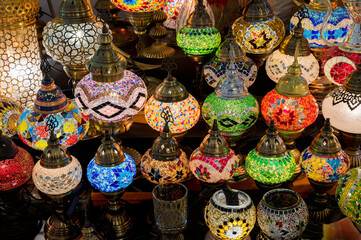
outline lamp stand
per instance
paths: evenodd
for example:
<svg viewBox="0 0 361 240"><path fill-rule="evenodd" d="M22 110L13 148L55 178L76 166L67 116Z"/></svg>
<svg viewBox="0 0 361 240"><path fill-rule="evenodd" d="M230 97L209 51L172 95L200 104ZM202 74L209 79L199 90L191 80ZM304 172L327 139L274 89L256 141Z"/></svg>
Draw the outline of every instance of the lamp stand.
<svg viewBox="0 0 361 240"><path fill-rule="evenodd" d="M275 184L265 184L255 180L256 185L258 189L262 192L262 195L269 191L273 189L279 188L282 184L283 183Z"/></svg>
<svg viewBox="0 0 361 240"><path fill-rule="evenodd" d="M345 151L349 157L350 161L350 168L353 168L361 166L361 152L360 148L361 142L361 134L356 134L348 133L341 131L340 132L341 136L345 143L346 143L347 147L345 150Z"/></svg>
<svg viewBox="0 0 361 240"><path fill-rule="evenodd" d="M246 55L253 60L253 61L257 66L258 68L262 66L265 62L268 57L272 52L268 52L270 53L258 54L247 53Z"/></svg>
<svg viewBox="0 0 361 240"><path fill-rule="evenodd" d="M71 65L67 65L69 66L64 66L63 68L68 77L71 79L73 87L74 90L76 86L79 81L87 74L88 74L88 70L87 70L85 65L75 65L77 66Z"/></svg>

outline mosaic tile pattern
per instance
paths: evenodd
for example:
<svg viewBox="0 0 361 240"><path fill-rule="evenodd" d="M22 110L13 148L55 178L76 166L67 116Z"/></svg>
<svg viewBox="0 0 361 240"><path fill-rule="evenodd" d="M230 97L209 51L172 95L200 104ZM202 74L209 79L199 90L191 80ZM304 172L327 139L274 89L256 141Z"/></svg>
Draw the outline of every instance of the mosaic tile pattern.
<svg viewBox="0 0 361 240"><path fill-rule="evenodd" d="M167 15L168 19L164 22L164 26L171 29L175 29L178 15L182 6L185 1L183 0L168 0L163 9L163 10Z"/></svg>
<svg viewBox="0 0 361 240"><path fill-rule="evenodd" d="M221 132L230 133L237 133L241 134L254 125L258 118L259 110L259 105L256 99L249 93L245 98L237 100L227 100L219 98L213 93L206 98L202 107L202 112L203 118L210 127L213 123L214 119L217 119L218 123L218 127Z"/></svg>
<svg viewBox="0 0 361 240"><path fill-rule="evenodd" d="M18 103L17 103L11 99L3 96L2 98L0 95L0 128L3 134L9 137L10 137L14 136L17 132L17 121L19 116L21 112L21 109Z"/></svg>
<svg viewBox="0 0 361 240"><path fill-rule="evenodd" d="M82 79L77 85L75 92L75 99L77 104L84 114L97 121L112 122L117 122L126 120L132 117L142 110L147 100L147 89L143 80L131 71L125 70L124 73L124 77L118 81L107 83L98 82L91 79L91 75L89 74L82 78Z"/></svg>
<svg viewBox="0 0 361 240"><path fill-rule="evenodd" d="M34 165L33 159L27 151L20 147L18 147L18 152L13 158L0 161L0 191L5 191L13 189L18 187L22 185L30 179Z"/></svg>
<svg viewBox="0 0 361 240"><path fill-rule="evenodd" d="M168 183L181 182L187 179L189 171L188 159L185 153L181 150L180 156L172 161L159 161L152 158L150 154L151 149L148 149L146 153L142 156L140 167L141 165L141 171L144 177L149 181L155 184L163 184Z"/></svg>
<svg viewBox="0 0 361 240"><path fill-rule="evenodd" d="M72 156L72 160L69 165L59 168L46 168L42 167L39 161L35 164L32 175L33 181L38 190L45 194L52 195L59 195L64 194L76 188L81 181L82 175L82 168L79 162L76 158Z"/></svg>
<svg viewBox="0 0 361 240"><path fill-rule="evenodd" d="M185 26L178 32L176 37L178 46L182 49L185 53L193 55L202 55L209 54L216 50L221 42L221 36L219 32L216 28L212 27L202 28L204 29L189 28Z"/></svg>
<svg viewBox="0 0 361 240"><path fill-rule="evenodd" d="M229 150L228 155L218 158L213 158L202 155L198 147L192 154L190 158L189 167L193 174L198 180L209 183L216 183L223 182L228 180L232 177L233 173L237 166L238 159L236 155L234 154L233 150Z"/></svg>
<svg viewBox="0 0 361 240"><path fill-rule="evenodd" d="M168 107L171 111L174 121L169 123L170 131L174 134L178 133L182 133L190 129L198 122L200 115L200 108L198 103L196 99L190 94L189 97L183 101L166 103L155 100L153 96L149 99L144 108L145 118L149 126L158 131L161 132L164 127L165 121L161 116L162 110Z"/></svg>
<svg viewBox="0 0 361 240"><path fill-rule="evenodd" d="M204 212L204 216L206 224L210 230L212 235L217 237L218 239L227 240L233 240L231 239L241 240L246 238L253 228L256 221L256 209L251 200L249 196L245 193L241 191L237 190L232 190L238 192L239 206L231 206L227 205L224 193L220 190L214 194L208 203L206 207Z"/></svg>
<svg viewBox="0 0 361 240"><path fill-rule="evenodd" d="M131 12L148 12L155 11L161 9L164 5L166 1L162 0L110 0L115 6L124 11Z"/></svg>
<svg viewBox="0 0 361 240"><path fill-rule="evenodd" d="M308 178L313 180L317 182L331 183L336 182L345 174L350 165L350 162L347 154L341 149L339 156L329 157L318 156L312 153L312 150L308 147L302 152L301 157L301 168Z"/></svg>
<svg viewBox="0 0 361 240"><path fill-rule="evenodd" d="M248 154L246 158L246 162L245 164L247 172L253 179L261 183L266 184L278 184L286 181L290 179L294 173L296 165L295 160L292 154L288 151L282 157L274 158L269 158L261 156L257 153L256 149L252 149Z"/></svg>
<svg viewBox="0 0 361 240"><path fill-rule="evenodd" d="M94 157L89 163L87 169L87 176L88 180L93 187L98 190L104 192L114 192L119 191L124 189L132 183L134 179L136 172L136 166L134 161L128 154L124 153L125 158L124 162L117 166L111 167L103 167L96 164Z"/></svg>
<svg viewBox="0 0 361 240"><path fill-rule="evenodd" d="M318 106L315 98L310 94L306 96L302 97L289 97L278 94L275 90L272 90L266 94L266 96L262 100L261 107L261 111L263 116L269 123L272 118L274 121L277 129L293 131L301 129L307 127L313 123L316 119L318 115Z"/></svg>
<svg viewBox="0 0 361 240"><path fill-rule="evenodd" d="M39 150L44 150L47 146L47 141L51 135L45 130L47 120L51 115L55 116L58 122L58 127L55 128L55 133L60 140L60 143L66 147L74 146L86 133L89 127L88 117L82 113L73 100L71 100L67 109L62 112L54 114L41 114L33 111L33 104L30 105L23 110L20 115L17 124L17 131L20 138L24 143L33 148Z"/></svg>

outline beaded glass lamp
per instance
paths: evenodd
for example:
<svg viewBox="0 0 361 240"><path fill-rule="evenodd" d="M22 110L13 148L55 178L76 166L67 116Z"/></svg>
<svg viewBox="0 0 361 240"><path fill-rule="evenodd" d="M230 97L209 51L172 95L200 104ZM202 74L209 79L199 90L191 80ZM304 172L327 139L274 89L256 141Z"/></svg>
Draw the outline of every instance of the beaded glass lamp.
<svg viewBox="0 0 361 240"><path fill-rule="evenodd" d="M211 59L211 61L206 64L203 71L205 80L209 85L215 88L220 81L225 77L226 71L231 63L230 55L233 50L235 54L234 60L234 64L240 78L244 80L244 83L247 88L253 84L256 79L258 69L254 62L244 54L243 49L235 42L235 37L230 30L224 42L220 44L215 54L215 57Z"/></svg>
<svg viewBox="0 0 361 240"><path fill-rule="evenodd" d="M12 99L7 97L2 96L2 98L0 95L0 128L4 135L10 137L14 136L17 132L17 121L19 116L21 112L21 109L18 103Z"/></svg>
<svg viewBox="0 0 361 240"><path fill-rule="evenodd" d="M167 16L167 20L164 22L164 26L168 28L169 29L176 29L177 19L178 16L183 5L183 4L187 2L187 0L168 0L163 9Z"/></svg>
<svg viewBox="0 0 361 240"><path fill-rule="evenodd" d="M173 138L168 126L168 122L166 122L163 130L158 138L156 138L151 149L148 149L142 158L141 163L141 170L144 177L149 181L155 184L161 184L178 182L182 182L188 178L189 169L188 160L187 156L184 151L180 149L177 140Z"/></svg>
<svg viewBox="0 0 361 240"><path fill-rule="evenodd" d="M353 72L348 76L343 85L337 88L326 96L322 103L323 115L326 118L330 118L331 125L335 128L339 130L347 146L346 152L350 158L351 168L357 167L361 165L361 153L360 149L361 141L361 127L358 120L361 118L361 89L360 85L361 79L361 64L358 64L355 72Z"/></svg>
<svg viewBox="0 0 361 240"><path fill-rule="evenodd" d="M243 11L243 15L232 24L233 33L236 37L236 40L239 45L244 46L245 51L249 54L258 65L262 64L264 59L280 44L285 34L285 30L283 22L277 17L275 17L269 4L266 0L250 0Z"/></svg>
<svg viewBox="0 0 361 240"><path fill-rule="evenodd" d="M53 20L48 22L44 29L43 36L43 44L46 50L47 54L55 60L63 65L64 70L71 79L78 81L87 74L87 70L85 66L87 61L95 52L99 45L97 42L97 38L101 31L101 24L97 22L92 10L92 8L89 0L63 0L60 7L58 16Z"/></svg>
<svg viewBox="0 0 361 240"><path fill-rule="evenodd" d="M44 150L47 145L47 139L49 139L49 134L46 130L46 123L49 118L55 119L58 123L56 128L54 129L56 136L58 136L62 145L69 147L77 143L87 132L89 125L87 116L83 114L77 106L74 101L68 100L59 87L55 85L54 80L48 76L48 72L50 69L50 65L44 57L42 64L42 68L44 75L41 87L38 92L33 104L27 106L20 114L17 124L17 131L20 138L24 143L33 148L39 150Z"/></svg>
<svg viewBox="0 0 361 240"><path fill-rule="evenodd" d="M32 101L36 94L36 92L40 86L42 75L40 69L40 54L37 36L36 25L36 18L39 11L39 0L30 0L26 1L20 0L2 0L0 3L0 77L0 95L11 98L19 102L20 106L24 107Z"/></svg>
<svg viewBox="0 0 361 240"><path fill-rule="evenodd" d="M285 145L282 139L278 136L278 132L276 128L273 120L271 120L270 126L266 133L257 144L257 147L249 152L246 158L245 166L248 174L254 179L259 186L266 188L273 188L278 187L284 182L290 179L294 173L296 165L295 160L291 153L287 150Z"/></svg>
<svg viewBox="0 0 361 240"><path fill-rule="evenodd" d="M214 120L213 125L207 136L203 140L200 146L191 155L189 163L190 169L195 177L200 181L213 184L214 183L222 183L230 179L236 167L238 159L233 150L229 148L228 144L224 138L221 134L218 128L217 120Z"/></svg>

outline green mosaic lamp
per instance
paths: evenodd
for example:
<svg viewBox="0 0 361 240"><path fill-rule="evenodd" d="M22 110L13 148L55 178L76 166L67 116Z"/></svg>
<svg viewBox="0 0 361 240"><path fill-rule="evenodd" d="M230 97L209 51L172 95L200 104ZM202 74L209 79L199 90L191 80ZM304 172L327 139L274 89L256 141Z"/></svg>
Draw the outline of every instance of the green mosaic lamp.
<svg viewBox="0 0 361 240"><path fill-rule="evenodd" d="M259 188L270 189L277 188L284 182L290 179L294 173L296 165L294 156L287 150L281 137L279 136L273 120L272 119L270 125L265 134L258 143L255 149L251 150L247 156L246 159L245 165L247 173L254 179Z"/></svg>

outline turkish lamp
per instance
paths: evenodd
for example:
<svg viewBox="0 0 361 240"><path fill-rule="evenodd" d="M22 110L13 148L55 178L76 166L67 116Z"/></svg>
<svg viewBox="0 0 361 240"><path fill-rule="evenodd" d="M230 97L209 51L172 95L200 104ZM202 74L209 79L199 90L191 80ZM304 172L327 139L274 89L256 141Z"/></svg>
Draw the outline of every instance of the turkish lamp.
<svg viewBox="0 0 361 240"><path fill-rule="evenodd" d="M350 159L351 169L361 165L361 153L360 149L361 141L361 128L358 120L361 118L361 102L359 101L361 94L360 80L361 78L361 65L358 64L355 71L348 76L343 85L337 88L328 94L322 102L323 116L330 119L331 126L340 131L340 133L347 146L346 152Z"/></svg>
<svg viewBox="0 0 361 240"><path fill-rule="evenodd" d="M0 95L12 98L19 103L21 108L25 107L32 102L41 83L42 76L40 68L40 54L36 28L36 20L39 10L39 0L33 0L26 1L20 0L3 0L0 4L0 60Z"/></svg>
<svg viewBox="0 0 361 240"><path fill-rule="evenodd" d="M301 155L301 166L302 170L306 175L312 186L317 191L312 196L309 208L310 212L310 218L315 222L326 222L329 218L332 210L328 208L330 201L327 191L329 191L346 172L348 170L350 163L347 155L341 148L341 146L331 127L329 118L327 118L321 132L315 137L310 146L303 151Z"/></svg>
<svg viewBox="0 0 361 240"><path fill-rule="evenodd" d="M250 0L243 11L243 15L232 24L233 33L236 37L236 40L239 45L243 46L247 54L255 61L258 66L262 65L264 60L281 42L285 34L285 28L283 22L279 18L275 16L269 4L266 0Z"/></svg>
<svg viewBox="0 0 361 240"><path fill-rule="evenodd" d="M86 67L86 63L90 57L94 54L99 46L97 39L101 31L102 23L97 22L89 0L63 0L60 6L58 16L53 20L48 22L43 31L43 45L48 55L58 62L62 64L66 73L69 77L77 82L88 73Z"/></svg>
<svg viewBox="0 0 361 240"><path fill-rule="evenodd" d="M144 177L149 181L155 184L164 184L169 183L182 182L188 179L189 168L187 156L184 151L180 149L177 140L173 137L169 129L167 121L163 130L153 143L152 148L147 150L145 154L143 155L140 166L141 166L141 171Z"/></svg>
<svg viewBox="0 0 361 240"><path fill-rule="evenodd" d="M265 189L271 189L279 187L283 183L291 179L295 171L296 165L295 159L291 153L287 149L281 137L279 136L273 120L271 120L270 126L266 131L266 135L263 136L257 144L256 148L252 149L247 156L245 165L247 173L254 179L259 187Z"/></svg>
<svg viewBox="0 0 361 240"><path fill-rule="evenodd" d="M277 83L281 77L283 77L287 72L287 70L293 62L296 48L297 42L299 42L299 52L298 59L299 65L301 69L301 76L305 78L309 84L314 81L318 77L319 73L319 65L317 60L312 53L307 40L303 35L304 31L301 24L300 20L295 28L293 28L292 34L286 37L282 42L279 49L274 51L267 59L265 68L267 74L270 79Z"/></svg>
<svg viewBox="0 0 361 240"><path fill-rule="evenodd" d="M231 63L232 65L230 55L233 50L235 55L234 60L234 64L240 78L244 80L244 85L248 88L253 84L256 79L258 70L257 67L253 61L245 55L244 51L237 43L235 37L230 30L227 36L226 35L225 41L221 43L216 52L215 57L211 59L208 63L204 65L204 79L211 87L215 88L220 81L224 78L227 70Z"/></svg>

